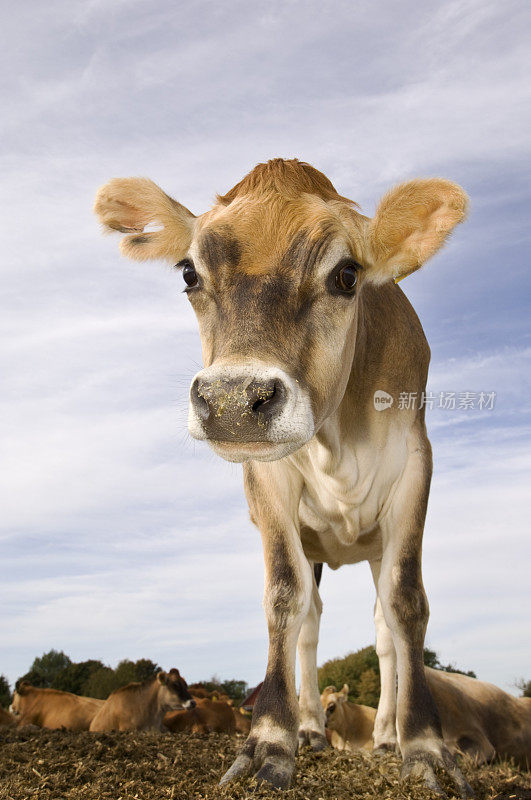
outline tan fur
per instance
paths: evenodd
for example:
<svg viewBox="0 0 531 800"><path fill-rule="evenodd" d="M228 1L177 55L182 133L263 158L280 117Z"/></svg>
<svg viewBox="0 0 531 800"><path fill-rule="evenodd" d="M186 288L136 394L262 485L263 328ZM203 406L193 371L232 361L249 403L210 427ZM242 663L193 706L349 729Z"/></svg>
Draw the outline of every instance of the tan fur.
<svg viewBox="0 0 531 800"><path fill-rule="evenodd" d="M12 707L15 713L19 725L33 724L43 728L56 729L64 728L75 731L88 730L92 720L102 706L104 701L98 699L74 695L70 693L52 689L40 689L23 682L15 692Z"/></svg>
<svg viewBox="0 0 531 800"><path fill-rule="evenodd" d="M531 700L527 698L515 698L495 686L464 675L425 668L427 680L439 712L444 740L452 753L465 752L481 764L495 758L510 759L524 769L531 767ZM368 707L348 702L348 686L339 692L331 685L323 691L320 699L324 710L331 709L327 714L327 726L331 733L331 744L339 750L372 749L372 736L376 710Z"/></svg>
<svg viewBox="0 0 531 800"><path fill-rule="evenodd" d="M379 204L376 215L369 225L368 236L373 263L372 274L374 282L382 282L392 277L401 278L419 268L438 251L453 228L466 218L468 199L461 187L449 181L441 179L418 179L400 185L389 191Z"/></svg>
<svg viewBox="0 0 531 800"><path fill-rule="evenodd" d="M192 237L194 217L186 208L171 198L148 178L117 178L110 181L97 192L94 209L104 227L110 231L130 232L134 234L123 238L120 245L123 254L136 260L162 259L179 260L187 250ZM163 226L161 230L144 233L144 228L153 223L157 223Z"/></svg>
<svg viewBox="0 0 531 800"><path fill-rule="evenodd" d="M366 706L348 702L349 687L345 684L339 692L334 686L326 687L321 696L321 702L326 715L327 727L331 732L331 742L333 747L340 750L356 751L361 749L372 751L373 747L372 736L376 714L376 709Z"/></svg>
<svg viewBox="0 0 531 800"><path fill-rule="evenodd" d="M164 726L173 732L208 733L212 732L225 733L234 733L236 729L235 711L224 702L218 702L205 698L199 700L196 707L190 710L176 710L165 715L163 722Z"/></svg>
<svg viewBox="0 0 531 800"><path fill-rule="evenodd" d="M172 669L169 673L161 672L151 679L143 683L133 682L112 692L92 721L90 731L133 730L162 730L162 721L166 713L177 708L183 708L183 697L190 697L185 682L180 676L177 670Z"/></svg>
<svg viewBox="0 0 531 800"><path fill-rule="evenodd" d="M0 707L0 727L6 727L15 726L17 723L17 719L14 715Z"/></svg>

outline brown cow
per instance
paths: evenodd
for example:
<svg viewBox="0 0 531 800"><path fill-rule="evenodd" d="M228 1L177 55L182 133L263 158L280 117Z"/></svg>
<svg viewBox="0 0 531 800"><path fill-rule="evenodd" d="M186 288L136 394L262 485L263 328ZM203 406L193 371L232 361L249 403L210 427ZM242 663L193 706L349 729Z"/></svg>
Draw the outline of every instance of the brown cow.
<svg viewBox="0 0 531 800"><path fill-rule="evenodd" d="M194 708L190 710L174 711L165 716L163 722L164 726L173 732L181 732L208 733L212 732L227 733L235 733L236 727L233 709L224 702L213 701L205 698L199 700Z"/></svg>
<svg viewBox="0 0 531 800"><path fill-rule="evenodd" d="M458 673L451 673L426 668L426 677L440 715L444 740L451 752L467 752L479 763L490 761L496 757L514 760L521 768L531 767L531 698L514 698L495 686ZM339 692L332 686L326 688L321 695L321 701L326 715L327 727L331 732L331 745L341 750L372 749L375 709L348 702L348 684Z"/></svg>
<svg viewBox="0 0 531 800"><path fill-rule="evenodd" d="M277 787L290 785L297 742L319 749L327 745L317 680L316 655L321 604L312 566L323 561L334 567L369 560L377 591L376 624L383 690L374 731L378 747L395 747L398 727L405 774L417 773L437 791L436 766L450 773L462 796L472 793L442 739L440 720L423 671L423 645L429 610L421 573L422 540L432 469L431 448L426 431L424 398L430 353L419 319L396 281L418 269L441 248L454 227L466 217L467 196L459 186L444 179L417 179L395 187L381 201L372 220L362 215L354 203L339 194L326 176L301 161L278 159L259 165L198 218L146 178L114 179L99 190L94 209L107 229L125 233L121 252L136 260L166 259L180 267L187 295L198 318L204 366L191 383L188 427L192 437L207 441L223 459L244 463L244 483L252 519L261 531L265 562L265 607L270 643L267 669L248 740L222 782L253 773ZM295 660L297 646L301 665L300 702L295 689Z"/></svg>
<svg viewBox="0 0 531 800"><path fill-rule="evenodd" d="M13 726L17 724L17 720L15 716L11 713L0 707L0 727L4 727Z"/></svg>
<svg viewBox="0 0 531 800"><path fill-rule="evenodd" d="M166 712L179 708L193 708L195 703L188 690L186 682L180 675L179 671L175 668L166 673L162 671L155 676L142 683L133 682L112 692L92 721L89 731L132 730L162 730L162 721Z"/></svg>
<svg viewBox="0 0 531 800"><path fill-rule="evenodd" d="M13 702L11 708L17 718L19 726L30 724L45 728L56 729L64 728L75 731L88 730L94 717L103 705L104 701L98 699L76 695L71 693L53 689L43 689L34 687L26 682L22 682L14 693Z"/></svg>
<svg viewBox="0 0 531 800"><path fill-rule="evenodd" d="M326 719L326 726L331 732L331 745L338 750L354 751L362 749L373 751L373 733L376 714L376 709L366 706L348 702L349 687L345 683L340 692L333 686L326 687L321 696L321 702L325 711Z"/></svg>
<svg viewBox="0 0 531 800"><path fill-rule="evenodd" d="M201 683L189 684L189 689L190 693L194 699L209 699L215 701L220 701L232 706L233 704L233 699L225 693L214 690L212 691L207 690Z"/></svg>

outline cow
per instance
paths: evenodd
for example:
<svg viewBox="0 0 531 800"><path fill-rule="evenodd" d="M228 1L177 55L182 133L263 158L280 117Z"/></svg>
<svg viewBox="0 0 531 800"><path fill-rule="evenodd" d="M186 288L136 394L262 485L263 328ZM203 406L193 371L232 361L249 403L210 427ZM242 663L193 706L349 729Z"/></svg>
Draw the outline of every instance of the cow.
<svg viewBox="0 0 531 800"><path fill-rule="evenodd" d="M104 701L89 697L79 696L68 692L47 688L37 688L23 680L14 692L13 701L11 708L16 717L19 726L31 724L44 728L55 729L63 728L74 731L88 730L94 717L102 706Z"/></svg>
<svg viewBox="0 0 531 800"><path fill-rule="evenodd" d="M312 566L324 562L333 568L368 560L377 590L375 617L382 681L381 701L375 724L376 748L394 750L398 739L403 758L403 775L419 774L433 790L439 790L434 771L439 766L451 775L463 798L472 792L444 743L438 714L423 671L423 645L429 613L421 572L422 539L432 468L431 448L426 430L424 402L414 402L425 390L430 352L421 324L397 281L414 271L439 250L454 227L466 217L467 195L458 185L440 178L410 180L388 191L371 219L361 214L356 204L339 194L325 174L298 159L274 159L255 168L198 218L147 178L115 178L98 191L94 209L106 230L122 232L121 253L135 260L164 259L181 270L185 292L198 318L204 366L193 378L190 389L188 428L193 438L207 441L215 452L228 461L243 463L244 485L251 516L262 537L265 566L264 604L269 634L269 652L264 685L255 708L250 735L221 783L251 774L281 789L290 785L297 743L319 750L327 745L317 680L316 655L321 604ZM301 666L300 704L295 690L295 659L297 647Z"/></svg>
<svg viewBox="0 0 531 800"><path fill-rule="evenodd" d="M525 770L531 767L531 698L515 698L493 685L459 673L445 672L426 667L426 678L440 715L444 741L452 753L467 753L479 764L490 762L495 758L510 759ZM326 687L321 696L322 707L325 711L327 728L331 731L331 745L341 750L372 749L372 737L376 712L373 708L348 702L349 687L346 683L339 692L332 686Z"/></svg>
<svg viewBox="0 0 531 800"><path fill-rule="evenodd" d="M376 709L360 704L348 702L349 687L346 683L339 692L334 685L326 687L321 695L321 701L326 717L326 726L331 732L330 744L336 749L350 751L364 750L373 751L373 734Z"/></svg>
<svg viewBox="0 0 531 800"><path fill-rule="evenodd" d="M196 706L190 710L174 711L165 715L163 722L164 726L173 732L182 732L207 733L214 732L231 734L235 732L236 726L233 709L224 702L215 701L205 698L197 701Z"/></svg>
<svg viewBox="0 0 531 800"><path fill-rule="evenodd" d="M17 719L13 714L1 707L0 708L0 727L9 727L13 726L17 724Z"/></svg>
<svg viewBox="0 0 531 800"><path fill-rule="evenodd" d="M230 696L223 692L215 691L217 690L209 691L201 684L195 683L197 684L190 684L188 688L191 694L194 699L209 699L215 701L220 701L233 706L233 700Z"/></svg>
<svg viewBox="0 0 531 800"><path fill-rule="evenodd" d="M89 730L94 732L136 730L163 730L163 718L168 711L178 709L195 707L195 700L191 697L186 682L177 669L173 668L167 673L161 670L154 676L143 682L132 682L115 690L110 694L97 714L92 721Z"/></svg>

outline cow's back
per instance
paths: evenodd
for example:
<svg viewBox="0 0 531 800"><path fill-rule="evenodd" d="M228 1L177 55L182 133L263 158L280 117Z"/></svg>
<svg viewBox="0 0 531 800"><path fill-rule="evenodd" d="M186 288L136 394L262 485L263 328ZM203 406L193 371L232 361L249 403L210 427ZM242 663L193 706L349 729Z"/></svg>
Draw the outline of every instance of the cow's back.
<svg viewBox="0 0 531 800"><path fill-rule="evenodd" d="M54 729L64 728L75 731L88 730L93 718L103 704L103 700L76 695L58 690L50 689L40 689L29 686L21 696L20 717L19 725L33 724L43 728Z"/></svg>

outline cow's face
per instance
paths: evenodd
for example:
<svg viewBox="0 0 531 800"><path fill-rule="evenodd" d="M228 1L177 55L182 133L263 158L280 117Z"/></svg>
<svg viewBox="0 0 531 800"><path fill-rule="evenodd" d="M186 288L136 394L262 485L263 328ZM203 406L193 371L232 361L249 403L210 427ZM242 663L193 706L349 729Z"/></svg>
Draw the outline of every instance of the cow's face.
<svg viewBox="0 0 531 800"><path fill-rule="evenodd" d="M195 438L208 440L218 453L229 460L279 459L308 442L322 422L338 405L344 392L354 352L358 295L362 279L361 254L352 247L352 241L340 219L319 198L309 197L288 203L278 201L267 206L251 201L217 209L199 221L187 257L181 262L187 295L199 320L204 367L195 377L190 390L189 430Z"/></svg>
<svg viewBox="0 0 531 800"><path fill-rule="evenodd" d="M167 673L162 671L157 674L159 706L166 711L186 708L184 709L194 708L196 704L189 692L188 687L186 682L177 669L173 668Z"/></svg>
<svg viewBox="0 0 531 800"><path fill-rule="evenodd" d="M321 695L321 701L325 714L325 726L331 730L336 730L341 724L344 703L348 700L349 687L346 683L341 690L337 691L336 687L332 686L326 688Z"/></svg>
<svg viewBox="0 0 531 800"><path fill-rule="evenodd" d="M207 440L218 453L230 461L277 460L305 445L342 400L355 354L359 307L365 281L381 283L416 270L442 243L447 233L464 215L466 197L460 188L443 180L415 181L393 190L384 199L372 221L358 213L351 202L339 196L325 176L301 162L276 160L259 166L205 214L197 218L145 179L114 180L99 192L95 209L108 229L133 232L122 241L122 251L136 259L169 257L181 267L185 290L199 321L204 367L194 378L190 392L189 430L195 438ZM143 227L155 221L163 226L162 230L145 232Z"/></svg>

